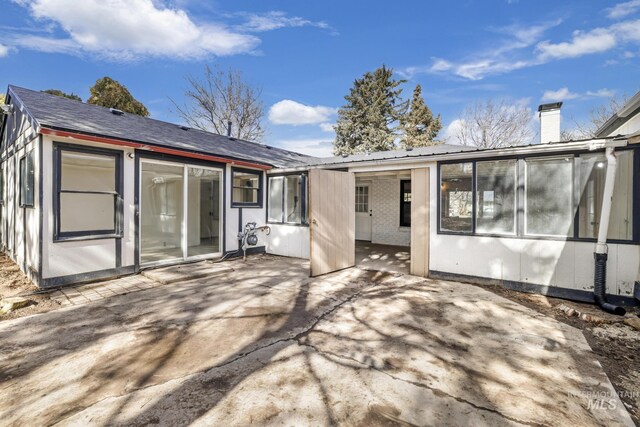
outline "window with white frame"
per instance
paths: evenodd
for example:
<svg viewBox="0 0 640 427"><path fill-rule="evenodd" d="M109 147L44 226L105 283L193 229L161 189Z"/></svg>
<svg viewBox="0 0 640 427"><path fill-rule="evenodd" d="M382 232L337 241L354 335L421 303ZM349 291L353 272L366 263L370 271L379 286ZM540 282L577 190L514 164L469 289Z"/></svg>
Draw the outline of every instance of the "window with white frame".
<svg viewBox="0 0 640 427"><path fill-rule="evenodd" d="M306 185L307 185L306 175L302 174L295 175L273 176L269 177L268 221L274 223L297 224L306 224L307 220L307 201L306 197L307 191Z"/></svg>
<svg viewBox="0 0 640 427"><path fill-rule="evenodd" d="M59 240L70 238L86 238L122 235L120 218L122 214L121 164L122 160L122 152L94 148L55 144L55 196L54 204L55 226L54 239Z"/></svg>
<svg viewBox="0 0 640 427"><path fill-rule="evenodd" d="M369 213L369 185L363 186L355 186L355 213Z"/></svg>

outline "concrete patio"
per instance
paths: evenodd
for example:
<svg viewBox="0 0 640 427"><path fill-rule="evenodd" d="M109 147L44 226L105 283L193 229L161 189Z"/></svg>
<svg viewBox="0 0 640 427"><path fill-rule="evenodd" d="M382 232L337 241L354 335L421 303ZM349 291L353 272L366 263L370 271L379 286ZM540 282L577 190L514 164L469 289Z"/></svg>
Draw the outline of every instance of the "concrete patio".
<svg viewBox="0 0 640 427"><path fill-rule="evenodd" d="M310 280L306 261L258 255L244 264L239 261L224 263L230 269L215 276L177 282L72 305L59 310L0 323L0 423L4 425L298 425L593 425L634 425L580 331L475 286L353 268Z"/></svg>

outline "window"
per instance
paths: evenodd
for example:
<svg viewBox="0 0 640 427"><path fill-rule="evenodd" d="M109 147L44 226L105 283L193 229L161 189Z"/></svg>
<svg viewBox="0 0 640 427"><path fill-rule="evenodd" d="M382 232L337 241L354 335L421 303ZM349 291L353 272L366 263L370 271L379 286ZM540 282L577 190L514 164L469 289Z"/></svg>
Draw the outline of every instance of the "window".
<svg viewBox="0 0 640 427"><path fill-rule="evenodd" d="M356 186L355 191L355 209L356 213L369 213L369 186L367 185L365 186Z"/></svg>
<svg viewBox="0 0 640 427"><path fill-rule="evenodd" d="M517 177L516 160L477 162L476 167L476 233L496 233L515 234L516 215L516 183Z"/></svg>
<svg viewBox="0 0 640 427"><path fill-rule="evenodd" d="M20 175L20 207L34 207L34 171L33 150L25 156L20 159L19 167Z"/></svg>
<svg viewBox="0 0 640 427"><path fill-rule="evenodd" d="M269 177L269 197L268 222L295 224L306 224L307 218L307 203L306 196L307 192L306 185L306 175L288 175L284 176L275 176Z"/></svg>
<svg viewBox="0 0 640 427"><path fill-rule="evenodd" d="M401 180L400 207L400 226L404 226L409 227L411 224L411 180Z"/></svg>
<svg viewBox="0 0 640 427"><path fill-rule="evenodd" d="M441 195L440 214L440 226L441 230L456 232L472 232L472 181L473 163L469 162L468 163L446 164L441 165L440 172L440 191Z"/></svg>
<svg viewBox="0 0 640 427"><path fill-rule="evenodd" d="M604 152L587 152L577 154L513 159L440 164L439 232L487 235L546 237L568 239L596 239L600 222L607 164ZM634 171L638 170L637 160L640 156L639 149L616 150L617 165L608 234L608 239L617 242L638 242L638 230L633 218L638 218L640 206L634 203L640 190L639 184L634 181ZM468 190L473 187L473 194Z"/></svg>
<svg viewBox="0 0 640 427"><path fill-rule="evenodd" d="M552 158L526 159L525 210L525 235L573 236L573 219L574 215L573 200L573 157L556 157Z"/></svg>
<svg viewBox="0 0 640 427"><path fill-rule="evenodd" d="M56 167L55 194L55 240L61 240L72 238L86 238L112 236L121 236L122 232L119 218L122 214L121 179L121 153L115 151L55 144Z"/></svg>
<svg viewBox="0 0 640 427"><path fill-rule="evenodd" d="M262 172L234 168L232 171L232 194L231 207L262 207Z"/></svg>
<svg viewBox="0 0 640 427"><path fill-rule="evenodd" d="M576 159L576 167L579 173L580 195L578 222L578 236L582 238L597 238L599 227L607 164L604 153L586 154ZM617 166L608 235L608 239L623 240L632 240L633 192L633 151L617 151Z"/></svg>

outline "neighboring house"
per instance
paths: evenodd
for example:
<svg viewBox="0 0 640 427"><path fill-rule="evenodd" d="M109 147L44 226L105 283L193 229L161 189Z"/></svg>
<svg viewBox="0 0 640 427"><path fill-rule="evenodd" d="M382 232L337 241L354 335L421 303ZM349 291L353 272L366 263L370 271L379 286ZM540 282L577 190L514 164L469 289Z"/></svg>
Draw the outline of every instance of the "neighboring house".
<svg viewBox="0 0 640 427"><path fill-rule="evenodd" d="M640 95L635 96L596 140L559 142L560 103L540 106L541 134L549 143L494 149L479 149L449 145L321 159L199 131L11 86L6 99L12 111L2 121L2 243L6 251L39 286L48 287L137 272L140 268L219 256L238 249L237 233L249 220L272 227L270 235L262 236L257 248L275 254L310 259L312 276L354 265L355 240L410 247L412 273L429 277L497 283L516 289L593 302L594 288L594 252L608 252L606 288L612 302L634 304L640 265ZM609 216L607 234L598 230ZM607 244L596 245L598 237L607 239Z"/></svg>

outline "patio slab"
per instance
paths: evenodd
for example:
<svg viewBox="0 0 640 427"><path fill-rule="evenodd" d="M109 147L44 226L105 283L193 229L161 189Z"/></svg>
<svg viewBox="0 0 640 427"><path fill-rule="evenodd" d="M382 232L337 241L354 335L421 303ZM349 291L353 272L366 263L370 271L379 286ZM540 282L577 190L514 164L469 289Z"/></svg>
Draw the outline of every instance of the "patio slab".
<svg viewBox="0 0 640 427"><path fill-rule="evenodd" d="M228 264L235 270L222 276L180 282L0 323L0 420L7 425L339 425L585 425L634 425L580 331L475 286L353 268L318 278L308 279L308 264L301 260L262 256L254 262Z"/></svg>

